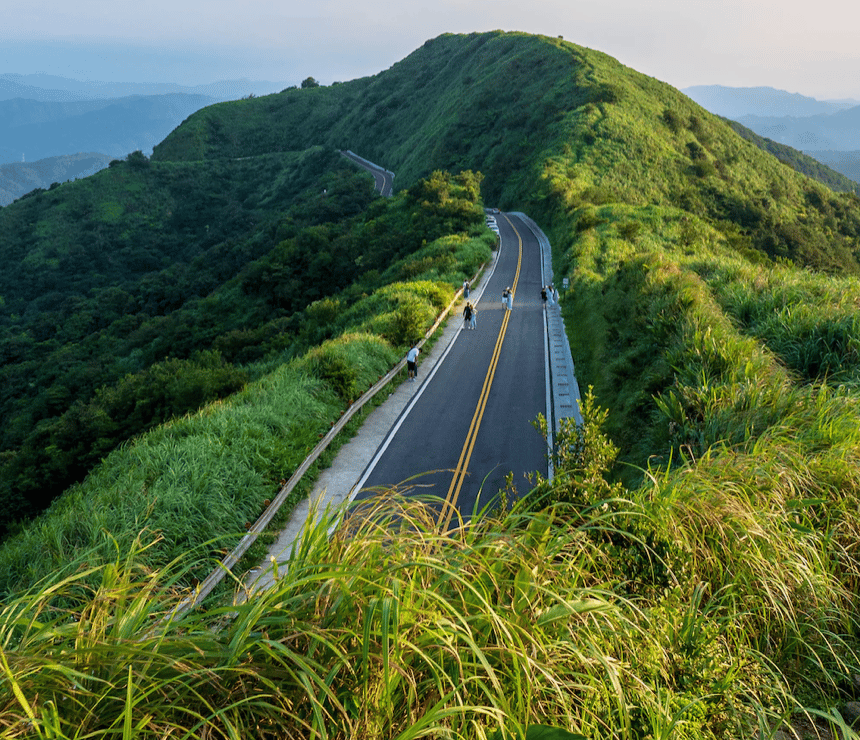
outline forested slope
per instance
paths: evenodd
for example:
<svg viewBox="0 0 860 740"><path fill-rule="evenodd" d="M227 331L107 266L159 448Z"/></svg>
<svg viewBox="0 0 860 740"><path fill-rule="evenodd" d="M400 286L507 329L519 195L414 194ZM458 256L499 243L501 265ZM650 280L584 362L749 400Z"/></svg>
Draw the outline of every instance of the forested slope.
<svg viewBox="0 0 860 740"><path fill-rule="evenodd" d="M294 356L337 332L337 321L307 320L303 311L312 302L338 294L344 309L364 294L403 277L390 271L412 252L448 233L481 228L480 212L476 212L477 180L467 210L428 206L404 196L385 204L374 194L372 180L333 151L313 148L306 151L200 163L151 162L139 152L88 179L29 196L0 211L4 268L0 280L0 349L2 356L0 395L2 470L0 497L4 524L39 511L121 441L242 387L249 377L248 364L279 355ZM406 276L447 273L432 259ZM464 279L453 262L451 280Z"/></svg>

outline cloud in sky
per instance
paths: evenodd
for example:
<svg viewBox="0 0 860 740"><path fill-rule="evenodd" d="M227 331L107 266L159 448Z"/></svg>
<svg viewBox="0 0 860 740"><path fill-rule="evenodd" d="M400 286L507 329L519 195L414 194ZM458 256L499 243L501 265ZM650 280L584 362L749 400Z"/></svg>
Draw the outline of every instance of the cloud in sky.
<svg viewBox="0 0 860 740"><path fill-rule="evenodd" d="M534 0L528 3L510 0L351 0L241 0L74 0L29 0L25 3L0 0L5 23L0 31L0 72L45 72L95 80L170 81L191 84L229 77L249 77L293 84L310 75L325 83L378 73L408 55L428 39L445 32L463 33L499 29L556 35L614 56L626 65L682 88L693 84L768 85L821 98L860 97L860 55L853 35L860 24L860 3L839 0L691 0Z"/></svg>

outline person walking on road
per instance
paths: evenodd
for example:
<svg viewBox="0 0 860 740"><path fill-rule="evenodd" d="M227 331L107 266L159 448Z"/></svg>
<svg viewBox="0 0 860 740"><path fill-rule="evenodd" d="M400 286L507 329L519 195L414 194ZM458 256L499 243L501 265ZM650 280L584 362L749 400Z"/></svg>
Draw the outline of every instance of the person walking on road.
<svg viewBox="0 0 860 740"><path fill-rule="evenodd" d="M505 306L507 311L512 311L512 306L513 294L510 286L503 292L503 302Z"/></svg>
<svg viewBox="0 0 860 740"><path fill-rule="evenodd" d="M548 297L547 292L547 288L545 285L541 290L541 296L544 306L546 306Z"/></svg>
<svg viewBox="0 0 860 740"><path fill-rule="evenodd" d="M476 329L476 324L477 308L473 305L469 304L471 305L471 310L470 327L472 330Z"/></svg>
<svg viewBox="0 0 860 740"><path fill-rule="evenodd" d="M464 322L463 328L471 328L471 323L474 310L471 303L467 302L463 310Z"/></svg>
<svg viewBox="0 0 860 740"><path fill-rule="evenodd" d="M417 343L413 343L406 356L408 373L408 380L413 383L417 375L417 358L420 352L417 346Z"/></svg>

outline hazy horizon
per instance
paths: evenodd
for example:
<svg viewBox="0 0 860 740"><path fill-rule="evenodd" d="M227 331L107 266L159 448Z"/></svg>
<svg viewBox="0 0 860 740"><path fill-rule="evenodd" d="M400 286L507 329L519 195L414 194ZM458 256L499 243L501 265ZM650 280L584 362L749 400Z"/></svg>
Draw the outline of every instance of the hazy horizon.
<svg viewBox="0 0 860 740"><path fill-rule="evenodd" d="M45 73L79 80L105 82L174 82L188 87L236 77L295 85L310 75L324 84L378 74L410 54L427 40L446 32L468 33L499 29L556 36L607 53L631 68L680 88L703 84L736 87L766 86L823 100L860 97L860 57L852 35L860 20L860 5L845 7L842 0L821 0L814 9L799 0L699 0L654 0L646 5L636 0L607 0L599 5L581 0L537 0L525 7L509 0L403 0L395 6L382 0L368 0L361 6L341 0L323 0L313 5L292 0L277 6L261 0L248 0L240 6L226 0L152 1L144 5L119 2L107 8L101 0L81 0L73 4L53 0L27 5L0 0L7 21L0 33L0 73Z"/></svg>

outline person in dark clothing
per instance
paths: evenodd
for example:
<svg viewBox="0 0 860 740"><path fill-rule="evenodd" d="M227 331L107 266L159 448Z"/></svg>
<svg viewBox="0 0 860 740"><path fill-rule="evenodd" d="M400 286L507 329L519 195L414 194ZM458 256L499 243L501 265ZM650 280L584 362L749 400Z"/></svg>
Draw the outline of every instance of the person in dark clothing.
<svg viewBox="0 0 860 740"><path fill-rule="evenodd" d="M468 301L463 311L464 323L464 328L470 328L471 321L473 312L473 306Z"/></svg>

